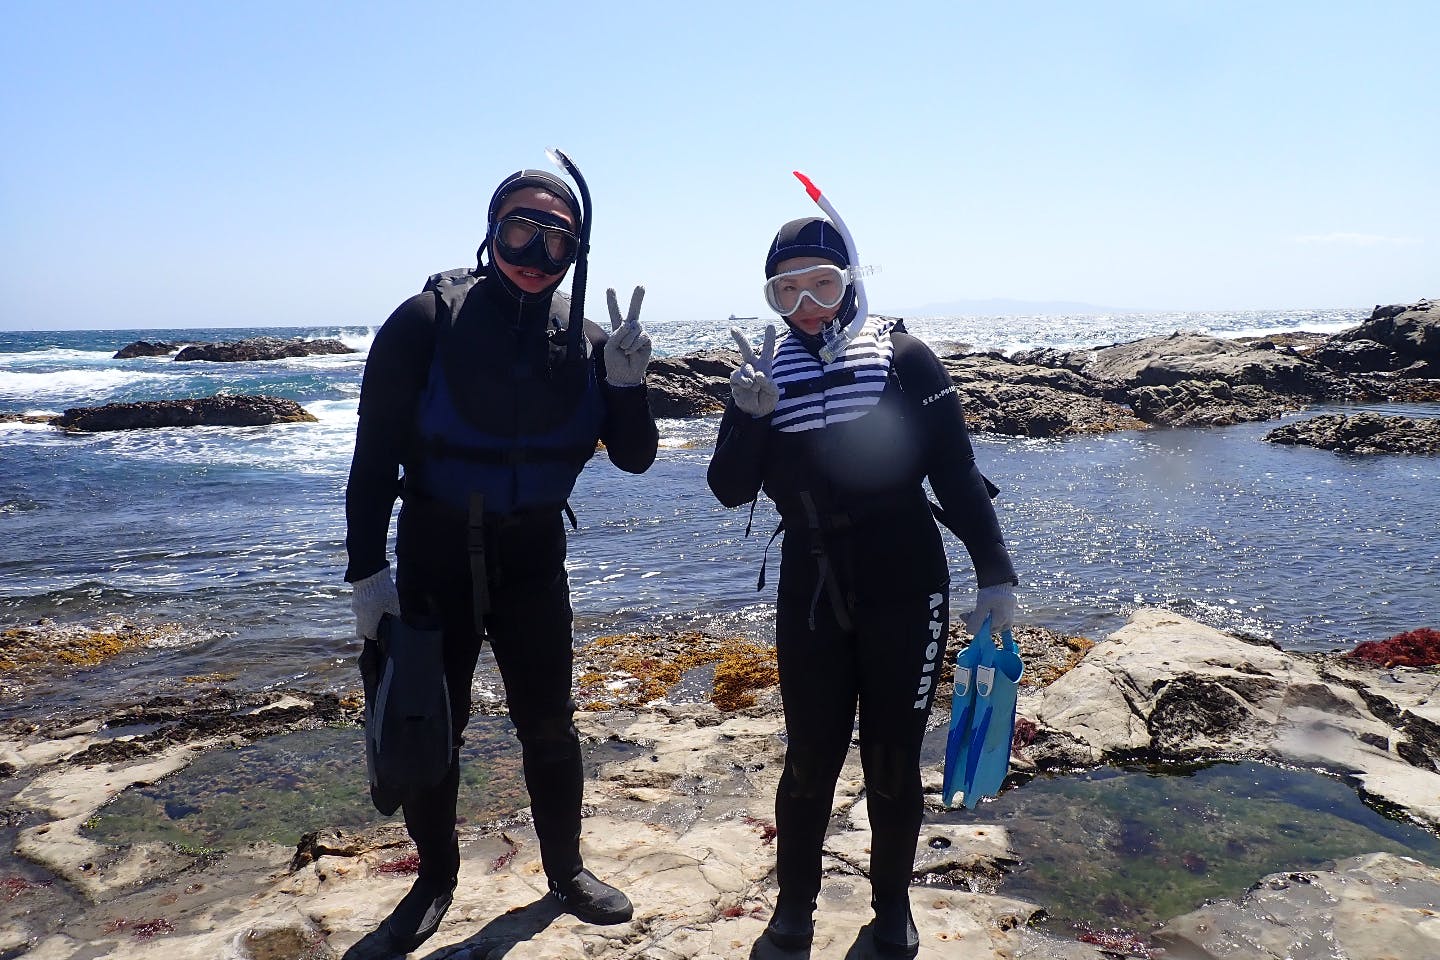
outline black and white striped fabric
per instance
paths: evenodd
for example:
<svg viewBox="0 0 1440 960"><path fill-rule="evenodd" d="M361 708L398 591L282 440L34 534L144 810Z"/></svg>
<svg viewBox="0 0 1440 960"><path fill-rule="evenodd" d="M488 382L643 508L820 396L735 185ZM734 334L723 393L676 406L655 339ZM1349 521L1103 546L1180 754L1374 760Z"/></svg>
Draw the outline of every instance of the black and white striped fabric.
<svg viewBox="0 0 1440 960"><path fill-rule="evenodd" d="M827 365L803 347L794 336L785 337L777 348L770 374L780 393L772 421L773 427L784 432L801 432L860 418L878 402L888 380L893 354L890 332L894 325L894 320L869 317L859 334L848 345L843 355Z"/></svg>

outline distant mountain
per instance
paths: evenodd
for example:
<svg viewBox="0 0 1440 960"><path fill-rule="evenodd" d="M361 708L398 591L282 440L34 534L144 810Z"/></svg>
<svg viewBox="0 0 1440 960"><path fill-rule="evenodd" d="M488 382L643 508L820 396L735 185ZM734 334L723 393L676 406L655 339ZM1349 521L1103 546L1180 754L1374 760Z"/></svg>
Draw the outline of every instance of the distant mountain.
<svg viewBox="0 0 1440 960"><path fill-rule="evenodd" d="M912 318L979 315L984 316L1104 314L1136 313L1141 311L1129 308L1108 307L1079 302L1057 301L1031 301L998 298L979 300L961 300L930 304L901 310L871 308L871 312L888 315Z"/></svg>

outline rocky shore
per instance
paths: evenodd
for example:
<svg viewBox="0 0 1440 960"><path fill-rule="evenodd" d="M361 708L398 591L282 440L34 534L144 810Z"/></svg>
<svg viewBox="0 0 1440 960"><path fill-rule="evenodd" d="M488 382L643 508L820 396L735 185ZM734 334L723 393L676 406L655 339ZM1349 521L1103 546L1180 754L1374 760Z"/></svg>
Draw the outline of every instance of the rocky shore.
<svg viewBox="0 0 1440 960"><path fill-rule="evenodd" d="M1011 355L940 351L946 367L960 391L972 430L1030 437L1058 437L1165 426L1220 426L1271 419L1319 403L1440 402L1440 307L1427 300L1415 304L1377 307L1367 322L1335 336L1287 334L1240 340L1183 332L1104 347L1070 351L1036 350ZM728 377L740 360L732 350L653 360L650 375L652 404L658 416L681 417L719 411L729 394Z"/></svg>
<svg viewBox="0 0 1440 960"><path fill-rule="evenodd" d="M590 749L624 746L587 784L584 850L592 868L628 889L637 905L632 923L594 928L558 912L546 893L527 814L462 827L462 878L456 901L437 936L414 956L437 958L655 958L659 960L731 960L785 956L756 943L775 897L772 801L783 754L783 725L764 650L735 639L688 635L606 638L582 649L576 669L586 708L576 720ZM44 958L336 958L381 919L410 883L414 850L398 825L354 833L320 827L294 847L260 843L222 852L157 843L101 844L86 835L85 825L105 803L128 788L176 773L204 753L316 724L353 723L359 699L295 690L241 696L218 688L116 708L105 715L11 724L0 735L0 805L18 857L34 866L7 876L0 906L0 956ZM1252 758L1328 771L1352 784L1367 801L1440 832L1440 670L1389 666L1340 655L1301 655L1232 637L1165 611L1142 609L1121 630L1097 643L1027 627L1019 631L1031 681L1022 691L1011 790L1041 771L1077 771L1108 763ZM1390 854L1365 855L1333 866L1254 878L1255 886L1145 932L1095 931L1068 938L1031 927L1045 906L1005 896L1004 879L1018 859L1003 825L928 823L922 836L911 895L926 957L1098 958L1103 956L1415 958L1440 955L1440 869ZM835 800L813 958L869 958L866 800L854 750ZM687 676L726 661L755 699L750 706L675 699ZM927 806L940 810L939 769L926 769ZM939 690L934 722L947 717L948 689ZM1322 942L1334 953L1308 952Z"/></svg>
<svg viewBox="0 0 1440 960"><path fill-rule="evenodd" d="M961 394L971 430L1026 437L1051 438L1158 427L1221 426L1274 419L1319 403L1440 402L1440 307L1424 299L1414 304L1377 306L1368 321L1334 336L1289 333L1239 340L1182 332L1115 345L1070 351L1036 350L1010 355L941 350L942 361ZM270 398L209 398L73 409L51 423L67 429L118 429L205 424L225 426L291 422L304 418L276 408ZM650 404L658 418L685 418L720 412L729 396L729 376L740 361L735 351L715 350L652 360L648 373ZM1396 422L1379 429L1365 419L1343 425L1326 421L1274 434L1266 439L1358 452L1434 453L1434 424L1410 426ZM354 351L337 341L260 338L236 342L185 346L175 360L239 361ZM180 348L178 344L138 342L123 348L116 356L162 355Z"/></svg>
<svg viewBox="0 0 1440 960"><path fill-rule="evenodd" d="M136 341L123 347L113 355L113 359L161 356L176 352L175 361L248 362L321 355L335 355L352 354L358 351L333 338L308 339L261 336L235 341L185 344L162 341Z"/></svg>

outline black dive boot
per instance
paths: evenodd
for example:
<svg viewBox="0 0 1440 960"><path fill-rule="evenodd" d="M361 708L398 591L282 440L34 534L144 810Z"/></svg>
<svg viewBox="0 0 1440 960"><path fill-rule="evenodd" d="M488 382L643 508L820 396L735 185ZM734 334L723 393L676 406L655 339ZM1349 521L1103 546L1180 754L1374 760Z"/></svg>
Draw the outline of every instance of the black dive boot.
<svg viewBox="0 0 1440 960"><path fill-rule="evenodd" d="M872 900L875 917L872 926L872 937L878 952L885 956L914 957L919 951L919 936L912 917L908 893L903 896Z"/></svg>
<svg viewBox="0 0 1440 960"><path fill-rule="evenodd" d="M764 932L765 936L778 948L789 951L808 949L812 943L814 935L814 924L813 913L816 908L815 899L802 900L781 895L777 898L776 907Z"/></svg>
<svg viewBox="0 0 1440 960"><path fill-rule="evenodd" d="M378 928L359 941L345 953L343 960L397 960L417 948L434 934L451 903L456 885L456 877L452 876L442 881L418 878L410 890Z"/></svg>
<svg viewBox="0 0 1440 960"><path fill-rule="evenodd" d="M561 882L551 879L549 883L550 892L562 905L565 910L584 922L599 925L617 924L629 921L633 914L633 908L630 900L622 891L599 880L587 869L583 868L567 881Z"/></svg>

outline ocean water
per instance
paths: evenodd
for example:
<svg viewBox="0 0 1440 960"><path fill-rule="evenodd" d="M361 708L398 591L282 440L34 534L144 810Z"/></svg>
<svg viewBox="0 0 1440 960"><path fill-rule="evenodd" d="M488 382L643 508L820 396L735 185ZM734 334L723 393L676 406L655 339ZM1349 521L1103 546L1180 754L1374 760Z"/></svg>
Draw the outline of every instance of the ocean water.
<svg viewBox="0 0 1440 960"><path fill-rule="evenodd" d="M363 364L374 329L350 328L0 332L0 413L59 413L68 407L231 393L263 393L295 399L319 419L317 423L245 428L168 429L67 436L45 425L0 422L0 629L46 618L92 622L111 615L176 627L163 642L93 669L47 679L0 705L0 719L174 688L186 677L223 674L245 688L298 684L330 690L356 683L344 550L343 500ZM1440 587L1440 457L1354 457L1261 442L1275 422L1224 428L1132 432L1051 442L979 435L975 443L983 471L1004 490L997 506L1021 577L1022 619L1095 638L1119 626L1137 605L1159 605L1222 628L1308 651L1343 647L1436 623L1433 601ZM581 523L571 536L569 562L579 640L617 631L705 628L769 638L775 581L757 593L756 574L775 514L762 499L748 540L745 510L724 510L710 496L704 478L719 418L661 421L662 449L654 468L640 478L621 473L600 455L584 470L572 501ZM931 318L907 322L912 332L935 344L965 343L988 349L1104 344L1182 329L1232 335L1299 329L1335 331L1365 318L1357 310L1007 318ZM341 338L360 353L240 364L176 363L168 357L114 361L112 353L134 340L219 341L260 334ZM728 345L728 322L708 327L654 323L650 330L661 355ZM963 547L950 540L956 610L969 609L975 584ZM482 666L477 696L498 696L495 677ZM1386 407L1386 411L1435 416L1434 407Z"/></svg>

